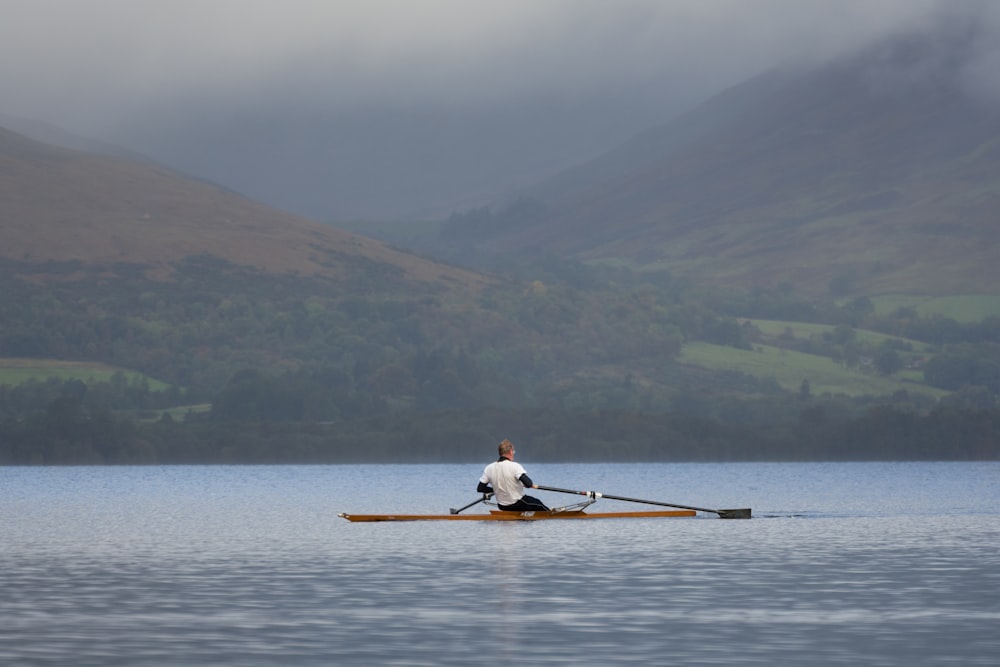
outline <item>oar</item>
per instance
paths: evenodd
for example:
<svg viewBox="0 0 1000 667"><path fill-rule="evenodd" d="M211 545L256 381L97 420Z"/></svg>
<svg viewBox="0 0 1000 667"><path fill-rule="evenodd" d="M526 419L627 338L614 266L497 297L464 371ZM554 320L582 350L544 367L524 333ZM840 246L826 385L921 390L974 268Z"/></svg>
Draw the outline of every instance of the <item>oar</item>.
<svg viewBox="0 0 1000 667"><path fill-rule="evenodd" d="M487 500L489 496L484 494L481 498L463 507L457 509L453 508L450 508L450 513L454 515L454 514L458 514L468 508Z"/></svg>
<svg viewBox="0 0 1000 667"><path fill-rule="evenodd" d="M735 509L711 509L646 500L612 495L589 491L578 491L538 485L536 488L549 491L589 496L596 498L605 498L615 500L648 504L713 513L724 519L751 519L751 508Z"/></svg>

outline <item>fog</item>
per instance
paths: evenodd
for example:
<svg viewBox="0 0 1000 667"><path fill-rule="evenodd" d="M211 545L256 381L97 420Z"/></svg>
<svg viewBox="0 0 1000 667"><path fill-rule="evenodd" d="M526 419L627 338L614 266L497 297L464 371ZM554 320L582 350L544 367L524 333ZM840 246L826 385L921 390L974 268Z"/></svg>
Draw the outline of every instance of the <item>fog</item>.
<svg viewBox="0 0 1000 667"><path fill-rule="evenodd" d="M114 143L278 206L324 220L435 216L493 200L521 186L609 149L637 132L663 122L721 90L771 67L817 63L858 49L890 34L924 28L958 11L990 27L1000 24L1000 12L991 3L924 0L713 0L615 0L514 0L470 3L459 0L333 2L245 0L88 0L0 0L0 82L3 86L0 114L49 123L80 135ZM969 86L992 94L1000 54L996 42L984 38L969 47L976 56L963 71Z"/></svg>

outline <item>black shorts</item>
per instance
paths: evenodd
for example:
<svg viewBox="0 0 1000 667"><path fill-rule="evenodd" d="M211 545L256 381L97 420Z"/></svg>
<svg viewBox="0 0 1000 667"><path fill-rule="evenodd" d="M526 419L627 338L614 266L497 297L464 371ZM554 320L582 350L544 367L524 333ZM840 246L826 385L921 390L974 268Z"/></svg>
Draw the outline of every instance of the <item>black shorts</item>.
<svg viewBox="0 0 1000 667"><path fill-rule="evenodd" d="M498 505L499 509L506 511L549 511L549 508L538 499L527 495L510 505Z"/></svg>

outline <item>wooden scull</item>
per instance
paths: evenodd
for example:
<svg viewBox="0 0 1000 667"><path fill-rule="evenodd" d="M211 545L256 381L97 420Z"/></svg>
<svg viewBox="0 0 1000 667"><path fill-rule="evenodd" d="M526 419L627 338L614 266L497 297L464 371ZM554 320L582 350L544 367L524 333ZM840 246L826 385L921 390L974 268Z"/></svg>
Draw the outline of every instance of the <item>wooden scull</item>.
<svg viewBox="0 0 1000 667"><path fill-rule="evenodd" d="M352 522L417 521L530 521L558 519L593 519L691 517L697 514L692 510L672 510L609 512L598 512L588 513L581 510L549 512L519 512L491 510L489 514L358 514L341 513L337 515Z"/></svg>

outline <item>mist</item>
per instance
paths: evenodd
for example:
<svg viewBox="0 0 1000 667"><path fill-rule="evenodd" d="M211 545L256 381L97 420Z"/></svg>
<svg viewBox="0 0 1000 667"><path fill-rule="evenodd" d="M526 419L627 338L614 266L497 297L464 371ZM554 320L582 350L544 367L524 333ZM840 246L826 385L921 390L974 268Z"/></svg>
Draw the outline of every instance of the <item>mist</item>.
<svg viewBox="0 0 1000 667"><path fill-rule="evenodd" d="M0 113L50 123L71 132L124 146L198 177L209 179L275 206L323 220L434 217L489 201L616 146L636 133L694 107L709 96L772 67L816 65L903 31L925 29L954 14L975 17L979 29L960 74L965 87L986 99L1000 98L994 74L1000 56L994 36L1000 14L990 3L913 0L806 2L795 0L661 2L654 0L468 3L457 0L276 3L262 0L37 2L0 0L0 77L5 91Z"/></svg>

